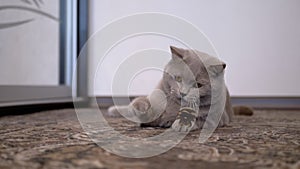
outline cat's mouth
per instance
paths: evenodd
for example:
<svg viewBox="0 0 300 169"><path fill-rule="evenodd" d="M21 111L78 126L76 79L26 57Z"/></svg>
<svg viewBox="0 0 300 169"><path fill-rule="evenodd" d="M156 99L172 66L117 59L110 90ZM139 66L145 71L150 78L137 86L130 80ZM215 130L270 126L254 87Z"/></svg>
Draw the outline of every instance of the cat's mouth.
<svg viewBox="0 0 300 169"><path fill-rule="evenodd" d="M171 96L172 100L173 100L179 103L179 104L183 101L188 102L189 101L188 97L184 96L183 98L181 95L175 94L173 92L172 98ZM200 106L205 104L206 105L204 102L201 101L207 100L206 96L200 96Z"/></svg>
<svg viewBox="0 0 300 169"><path fill-rule="evenodd" d="M200 96L200 98L199 96L200 100L196 98L181 97L177 97L177 101L180 103L196 103L200 106L205 106L210 104L208 103L206 103L207 97L205 96Z"/></svg>
<svg viewBox="0 0 300 169"><path fill-rule="evenodd" d="M179 102L180 101L189 102L195 102L199 101L199 99L195 97L189 97L186 96L182 97L178 97Z"/></svg>

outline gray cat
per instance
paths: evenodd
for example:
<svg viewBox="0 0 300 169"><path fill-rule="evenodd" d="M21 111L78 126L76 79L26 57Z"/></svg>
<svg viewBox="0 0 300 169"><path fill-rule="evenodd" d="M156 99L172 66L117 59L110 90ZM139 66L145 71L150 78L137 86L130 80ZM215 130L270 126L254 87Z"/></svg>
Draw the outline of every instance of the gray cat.
<svg viewBox="0 0 300 169"><path fill-rule="evenodd" d="M205 53L200 52L196 50L187 49L183 49L171 46L172 59L169 62L165 67L163 77L154 91L148 96L139 97L135 99L127 106L114 106L109 108L108 113L109 115L114 116L121 114L127 118L140 123L141 126L162 127L171 127L175 130L184 132L192 130L201 129L203 126L211 107L218 103L218 99L219 95L212 97L212 90L221 86L221 81L216 79L223 79L226 66L226 64L220 60ZM217 125L220 127L228 125L232 119L234 113L232 108L228 91L225 86L225 106L223 112L215 112L221 115ZM247 111L251 116L252 110L246 107L245 108L241 107L236 114L241 114L240 111Z"/></svg>

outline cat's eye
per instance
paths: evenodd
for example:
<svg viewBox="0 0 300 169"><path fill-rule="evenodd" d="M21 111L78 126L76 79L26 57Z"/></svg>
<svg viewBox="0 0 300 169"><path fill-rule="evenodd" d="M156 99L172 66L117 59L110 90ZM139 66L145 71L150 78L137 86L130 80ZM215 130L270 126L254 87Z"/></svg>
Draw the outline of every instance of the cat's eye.
<svg viewBox="0 0 300 169"><path fill-rule="evenodd" d="M175 76L174 79L178 82L182 82L182 77L178 76Z"/></svg>
<svg viewBox="0 0 300 169"><path fill-rule="evenodd" d="M204 85L200 83L199 83L195 83L194 86L196 88L200 88Z"/></svg>

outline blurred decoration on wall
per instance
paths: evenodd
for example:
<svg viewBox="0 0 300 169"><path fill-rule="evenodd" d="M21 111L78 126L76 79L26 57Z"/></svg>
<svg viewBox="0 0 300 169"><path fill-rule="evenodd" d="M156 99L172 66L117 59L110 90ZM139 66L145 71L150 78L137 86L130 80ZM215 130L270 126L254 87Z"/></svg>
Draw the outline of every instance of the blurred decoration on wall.
<svg viewBox="0 0 300 169"><path fill-rule="evenodd" d="M1 59L0 66L0 85L16 86L29 86L44 85L51 86L59 84L59 62L60 64L59 58L60 52L59 48L60 44L60 0L0 0L0 55Z"/></svg>
<svg viewBox="0 0 300 169"><path fill-rule="evenodd" d="M0 12L5 11L5 10L13 12L16 10L18 10L24 12L30 12L40 16L42 16L55 21L59 21L59 19L55 16L52 15L52 14L42 11L41 6L44 5L44 1L42 0L20 0L20 5L1 5L0 8ZM25 18L19 21L13 21L4 23L0 23L0 29L3 29L18 26L34 21L34 20L38 18L35 17L27 19Z"/></svg>

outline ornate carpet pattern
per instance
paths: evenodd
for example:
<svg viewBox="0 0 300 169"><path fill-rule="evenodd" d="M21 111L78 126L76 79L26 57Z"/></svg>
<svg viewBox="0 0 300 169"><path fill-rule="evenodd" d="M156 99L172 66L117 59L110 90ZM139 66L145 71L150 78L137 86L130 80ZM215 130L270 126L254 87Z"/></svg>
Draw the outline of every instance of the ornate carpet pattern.
<svg viewBox="0 0 300 169"><path fill-rule="evenodd" d="M73 109L68 109L64 110L48 111L24 115L0 117L0 169L23 168L33 169L38 168L126 168L134 169L149 168L224 168L280 168L284 169L289 168L300 169L300 111L292 110L287 111L271 110L257 110L252 117L238 116L230 126L225 128L217 129L210 139L204 144L198 143L199 131L192 132L179 144L168 152L162 154L151 158L137 159L120 157L105 151L90 140L81 127ZM141 128L132 123L120 118L109 118L111 125L124 134L135 137L148 137L164 131L164 129L152 128Z"/></svg>

